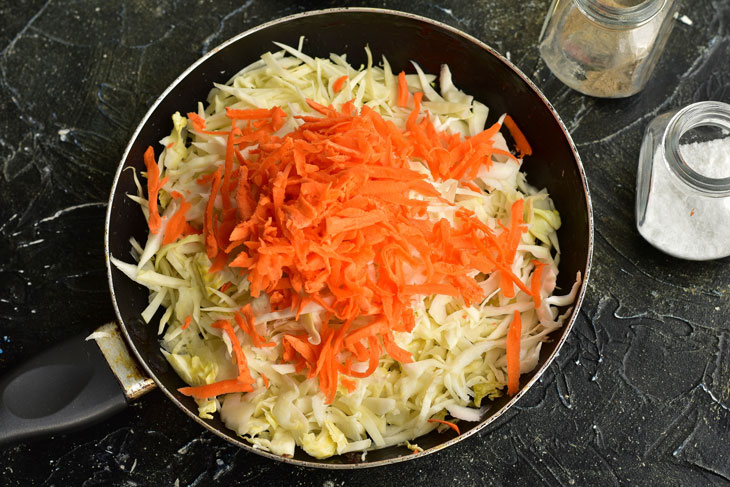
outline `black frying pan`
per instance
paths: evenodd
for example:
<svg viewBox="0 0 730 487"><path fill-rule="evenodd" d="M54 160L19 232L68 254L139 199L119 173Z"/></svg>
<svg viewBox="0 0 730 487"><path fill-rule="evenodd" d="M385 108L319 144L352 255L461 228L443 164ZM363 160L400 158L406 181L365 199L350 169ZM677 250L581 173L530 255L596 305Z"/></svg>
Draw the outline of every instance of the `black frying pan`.
<svg viewBox="0 0 730 487"><path fill-rule="evenodd" d="M110 289L120 328L137 360L162 391L190 417L227 441L264 456L291 463L327 467L375 466L419 457L445 447L482 429L512 406L548 367L573 325L585 291L593 245L592 214L587 186L581 162L568 132L551 105L528 78L503 57L479 41L444 24L409 14L385 10L356 8L327 10L295 15L251 29L213 50L185 71L154 103L132 137L116 174L108 206L105 245ZM561 214L562 226L558 233L562 252L558 287L569 290L579 270L584 278L571 316L562 329L554 332L542 349L539 366L531 373L521 377L521 391L514 397L503 397L493 402L487 416L479 423L461 422L462 434L433 432L416 440L425 451L415 455L403 446L371 451L363 463L358 455L317 460L300 451L291 459L256 450L224 426L217 416L211 420L199 419L195 402L176 391L185 385L161 355L155 327L145 324L140 315L148 302L148 290L134 283L108 263L111 255L128 261L130 236L143 242L148 232L140 208L125 195L136 192L130 167L143 170L143 151L171 132L171 113L195 111L197 102L205 99L214 82L224 82L267 50L277 50L274 41L296 46L300 36L305 36L304 50L308 55L326 57L332 52L345 53L353 66L366 62L363 46L369 45L377 61L384 53L395 71L412 71L410 61L415 59L426 72L438 73L442 63L449 63L456 86L490 107L488 125L508 111L530 141L534 154L523 164L531 185L547 188ZM98 421L126 406L126 399L110 370L93 342L75 338L24 365L0 381L0 443L75 428L92 421ZM143 379L133 387L146 388ZM129 398L130 387L121 379Z"/></svg>

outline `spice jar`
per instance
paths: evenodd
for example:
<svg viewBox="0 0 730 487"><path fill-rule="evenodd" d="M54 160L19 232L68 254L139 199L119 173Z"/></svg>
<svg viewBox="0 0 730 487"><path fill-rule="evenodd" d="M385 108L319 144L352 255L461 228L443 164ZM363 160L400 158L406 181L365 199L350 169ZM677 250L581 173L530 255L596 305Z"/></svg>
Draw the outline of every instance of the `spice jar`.
<svg viewBox="0 0 730 487"><path fill-rule="evenodd" d="M690 260L709 260L730 255L730 105L718 102L706 101L690 105L680 110L658 116L648 125L641 148L637 175L636 222L640 234L655 247L673 256Z"/></svg>
<svg viewBox="0 0 730 487"><path fill-rule="evenodd" d="M582 93L598 97L617 98L633 95L644 88L654 68L673 26L673 16L679 4L673 0L554 0L543 26L539 41L539 50L542 58L558 79L570 87Z"/></svg>

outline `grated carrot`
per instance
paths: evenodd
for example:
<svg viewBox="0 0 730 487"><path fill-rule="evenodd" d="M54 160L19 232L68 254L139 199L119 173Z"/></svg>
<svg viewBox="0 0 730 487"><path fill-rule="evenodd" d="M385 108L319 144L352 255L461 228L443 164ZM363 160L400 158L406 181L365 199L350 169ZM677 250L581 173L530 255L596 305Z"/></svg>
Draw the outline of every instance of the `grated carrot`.
<svg viewBox="0 0 730 487"><path fill-rule="evenodd" d="M348 75L344 75L340 77L333 83L332 89L333 88L334 93L337 93L341 91L344 86L346 81L348 80Z"/></svg>
<svg viewBox="0 0 730 487"><path fill-rule="evenodd" d="M405 75L405 71L401 71L398 76L398 91L397 106L404 108L407 106L408 98L408 89Z"/></svg>
<svg viewBox="0 0 730 487"><path fill-rule="evenodd" d="M346 378L342 378L341 381L342 384L348 392L352 392L356 389L357 385L355 381Z"/></svg>
<svg viewBox="0 0 730 487"><path fill-rule="evenodd" d="M210 131L206 130L206 126L205 119L196 113L195 112L191 112L186 115L193 125L193 129L199 132L212 135L224 135L227 133L224 131Z"/></svg>
<svg viewBox="0 0 730 487"><path fill-rule="evenodd" d="M179 388L178 391L184 395L200 399L203 399L215 397L219 395L239 392L249 392L253 391L253 386L249 383L240 382L238 379L230 379L200 386Z"/></svg>
<svg viewBox="0 0 730 487"><path fill-rule="evenodd" d="M455 423L444 420L437 419L433 418L427 420L428 422L432 422L439 423L449 426L452 429L458 434L456 435L460 435L460 431L458 427Z"/></svg>
<svg viewBox="0 0 730 487"><path fill-rule="evenodd" d="M532 149L527 139L512 118L507 114L504 119L504 123L507 128L512 136L516 145L518 153L521 157L529 155L532 155Z"/></svg>
<svg viewBox="0 0 730 487"><path fill-rule="evenodd" d="M533 263L535 266L531 278L531 290L534 302L535 308L539 308L541 305L541 297L542 275L543 269L546 264L540 261L534 260Z"/></svg>
<svg viewBox="0 0 730 487"><path fill-rule="evenodd" d="M246 359L237 336L229 320L219 320L210 325L214 328L222 329L230 339L233 354L238 370L238 381L253 382L251 378Z"/></svg>
<svg viewBox="0 0 730 487"><path fill-rule="evenodd" d="M441 199L439 192L409 165L414 156L423 160L437 180L454 177L478 192L479 188L470 183L481 166L491 164L491 139L501 127L497 123L470 139L438 132L428 116L421 117L422 92L413 94L414 104L404 132L365 105L358 113L351 102L338 109L305 100L321 116L297 116L301 125L284 137L273 135L287 120L282 108L225 110L233 128L226 133L226 155L222 167L197 179L199 185L210 185L202 232L208 257L213 261L211 272L227 266L246 272L252 298L267 293L273 310L293 309L299 314L308 302L318 302L329 313L320 328L321 343L313 346L306 335L283 334L283 359L317 380L328 404L333 401L339 384L349 390L356 385L352 378L367 377L375 371L384 352L403 364L412 361L411 353L397 345L396 333L410 332L416 324L410 302L412 295L442 294L461 297L467 305L485 298L482 289L470 274L475 267L483 273L499 272L503 293L514 296L514 286L534 295L510 270L524 230L523 199L513 203L509 225L497 233L483 223L469 210L456 208L457 232L444 220L435 223L424 216L428 202L414 198L413 194ZM275 346L256 331L250 303L234 314L234 320L256 347ZM236 358L241 386L225 381L219 390L240 389L252 383L242 351ZM398 100L401 107L408 103L408 89L403 71L398 77ZM234 342L232 324L224 320L216 322ZM175 222L170 239L191 230ZM204 120L188 115L196 130L205 130ZM368 363L367 371L353 370L354 360ZM412 272L426 277L417 285L408 280ZM215 384L188 394L209 393Z"/></svg>
<svg viewBox="0 0 730 487"><path fill-rule="evenodd" d="M221 178L221 169L220 167L213 173L213 177L210 196L206 204L204 227L204 231L206 251L209 258L214 259L218 254L218 245L214 233L214 224L213 215L217 194L220 188Z"/></svg>
<svg viewBox="0 0 730 487"><path fill-rule="evenodd" d="M234 319L244 333L250 336L255 347L272 347L276 345L272 342L267 342L260 336L256 330L251 304L249 303L243 307L234 315Z"/></svg>
<svg viewBox="0 0 730 487"><path fill-rule="evenodd" d="M144 153L144 162L146 167L147 173L148 203L149 212L148 225L152 234L157 234L161 226L161 218L158 209L158 192L161 185L159 179L160 174L158 166L154 156L154 150L150 145Z"/></svg>
<svg viewBox="0 0 730 487"><path fill-rule="evenodd" d="M187 211L191 208L191 204L185 201L184 197L177 192L177 195L173 194L173 198L181 200L181 206L170 218L166 226L162 242L162 245L166 245L175 242L184 232L186 228L186 222L185 218Z"/></svg>
<svg viewBox="0 0 730 487"><path fill-rule="evenodd" d="M506 342L506 351L508 378L508 393L511 397L516 394L519 388L520 367L521 331L521 315L519 311L515 310L513 319L508 331Z"/></svg>
<svg viewBox="0 0 730 487"><path fill-rule="evenodd" d="M204 118L193 112L187 114L188 119L192 122L194 129L201 132L205 131L206 124Z"/></svg>
<svg viewBox="0 0 730 487"><path fill-rule="evenodd" d="M234 379L228 379L205 385L193 387L184 387L177 390L184 395L200 399L210 398L223 394L238 392L249 392L253 390L252 386L254 381L251 377L247 362L239 341L229 320L218 320L211 325L212 327L222 329L229 338L231 342L232 354L236 363L238 371L238 376Z"/></svg>

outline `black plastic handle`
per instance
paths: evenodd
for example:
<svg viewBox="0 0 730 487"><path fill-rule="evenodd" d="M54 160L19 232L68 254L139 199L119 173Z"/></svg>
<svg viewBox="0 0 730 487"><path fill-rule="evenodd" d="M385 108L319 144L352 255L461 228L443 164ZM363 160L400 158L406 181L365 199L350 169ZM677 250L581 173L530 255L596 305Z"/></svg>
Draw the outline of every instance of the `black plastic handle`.
<svg viewBox="0 0 730 487"><path fill-rule="evenodd" d="M35 357L0 379L0 445L16 442L27 438L47 436L57 433L70 431L94 424L125 408L128 403L122 389L94 340L85 341L85 334L68 340Z"/></svg>

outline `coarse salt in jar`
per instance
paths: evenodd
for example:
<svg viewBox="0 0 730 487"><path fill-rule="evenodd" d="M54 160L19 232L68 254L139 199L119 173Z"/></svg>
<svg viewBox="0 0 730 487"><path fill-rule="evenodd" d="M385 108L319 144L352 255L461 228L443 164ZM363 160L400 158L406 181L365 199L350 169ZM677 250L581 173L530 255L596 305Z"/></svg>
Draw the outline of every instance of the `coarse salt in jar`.
<svg viewBox="0 0 730 487"><path fill-rule="evenodd" d="M641 91L648 81L672 29L673 17L679 3L674 0L554 0L546 18L539 39L539 50L542 58L557 78L570 87L584 94L598 97L613 98L627 97Z"/></svg>
<svg viewBox="0 0 730 487"><path fill-rule="evenodd" d="M642 144L637 175L636 222L640 234L652 245L670 255L689 260L710 260L730 255L730 104L705 100L679 110L658 116L648 125Z"/></svg>

